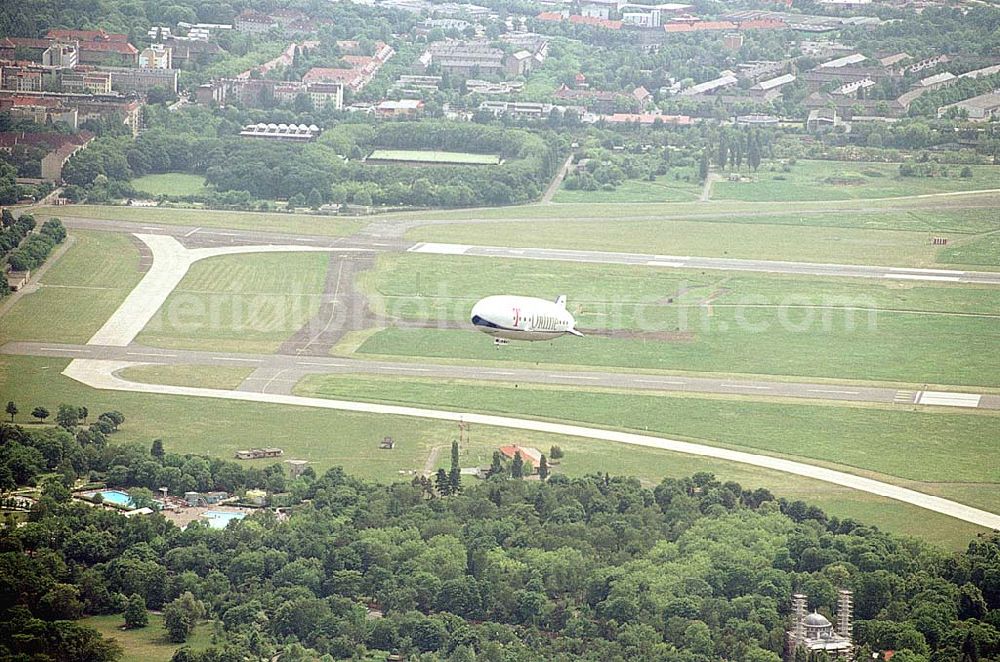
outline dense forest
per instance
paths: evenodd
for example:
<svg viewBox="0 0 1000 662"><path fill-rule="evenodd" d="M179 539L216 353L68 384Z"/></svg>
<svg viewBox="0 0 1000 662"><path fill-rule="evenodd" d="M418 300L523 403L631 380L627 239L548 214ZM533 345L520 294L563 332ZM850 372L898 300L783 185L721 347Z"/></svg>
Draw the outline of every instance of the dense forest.
<svg viewBox="0 0 1000 662"><path fill-rule="evenodd" d="M19 660L115 660L120 648L77 621L84 614L123 614L123 622L141 627L146 609L163 609L171 637L182 642L199 616L218 623L213 645L206 653L181 648L173 659L184 662L265 659L285 650L291 659L356 659L373 651L395 652L419 660L625 660L777 662L783 650L790 595L797 590L809 594L810 607L830 615L840 586L854 590L859 660L890 648L904 662L1000 660L1000 534L979 537L962 554L949 554L914 540L895 537L854 521L829 518L817 508L701 474L685 479L666 479L652 490L627 477L550 475L547 481L516 479L507 469L455 491L422 479L388 485L358 481L337 468L287 481L281 469L246 469L232 461L171 454L158 440L149 448L112 444L75 423L85 411L66 405L61 428L28 432L6 424L0 431L5 467L35 462L41 482L41 496L21 525L0 531L0 658ZM172 489L243 489L252 485L289 493L296 506L282 519L266 509L221 531L196 522L182 532L157 514L132 519L73 500L67 486L77 474L142 493L140 486L167 484Z"/></svg>

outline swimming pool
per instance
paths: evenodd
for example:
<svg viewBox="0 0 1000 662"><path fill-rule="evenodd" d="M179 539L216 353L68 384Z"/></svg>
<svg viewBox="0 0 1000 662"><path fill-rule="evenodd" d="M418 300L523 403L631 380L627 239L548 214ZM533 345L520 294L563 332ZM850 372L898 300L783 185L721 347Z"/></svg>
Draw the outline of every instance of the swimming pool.
<svg viewBox="0 0 1000 662"><path fill-rule="evenodd" d="M208 519L208 523L210 527L218 529L223 529L233 520L239 520L245 518L246 514L241 512L206 511L202 516Z"/></svg>
<svg viewBox="0 0 1000 662"><path fill-rule="evenodd" d="M86 493L85 496L92 498L97 494L101 494L104 502L123 507L128 507L132 505L132 498L128 493L117 490L100 490L98 491Z"/></svg>

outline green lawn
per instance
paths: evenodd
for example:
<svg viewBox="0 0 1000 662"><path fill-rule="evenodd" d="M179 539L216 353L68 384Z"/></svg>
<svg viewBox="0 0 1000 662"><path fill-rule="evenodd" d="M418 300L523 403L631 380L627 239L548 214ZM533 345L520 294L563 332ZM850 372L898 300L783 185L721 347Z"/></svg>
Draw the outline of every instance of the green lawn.
<svg viewBox="0 0 1000 662"><path fill-rule="evenodd" d="M1000 188L1000 166L972 166L973 178L958 177L962 166L948 166L951 177L902 177L898 176L899 164L802 160L793 165L790 172L772 171L767 163L753 176L753 181L721 181L713 184L712 199L751 201L778 201L838 200L872 198L885 198L947 192L994 189Z"/></svg>
<svg viewBox="0 0 1000 662"><path fill-rule="evenodd" d="M209 190L204 176L184 173L165 173L147 175L131 180L131 184L136 190L154 196L164 195L169 196L192 196L204 194Z"/></svg>
<svg viewBox="0 0 1000 662"><path fill-rule="evenodd" d="M358 219L283 213L268 213L158 207L152 208L117 206L73 205L56 207L50 206L41 207L33 212L40 221L48 217L97 219L214 228L227 228L268 232L283 232L327 236L345 236L355 233L365 222Z"/></svg>
<svg viewBox="0 0 1000 662"><path fill-rule="evenodd" d="M997 414L926 412L829 405L734 401L708 397L612 392L537 385L487 385L454 380L445 383L411 378L393 379L365 376L310 375L294 389L299 395L392 402L577 422L671 437L826 464L857 473L871 472L903 481L936 482L946 476L953 483L971 482L1000 485L1000 466L982 461L993 452L995 428L1000 419ZM993 490L991 509L1000 510L1000 492Z"/></svg>
<svg viewBox="0 0 1000 662"><path fill-rule="evenodd" d="M318 310L329 258L325 253L273 253L215 257L195 263L137 339L140 343L159 347L248 352L273 352L285 340L301 328Z"/></svg>
<svg viewBox="0 0 1000 662"><path fill-rule="evenodd" d="M376 149L366 159L371 160L413 162L422 162L436 164L461 165L469 164L478 165L497 165L500 161L499 156L488 154L422 150L406 150Z"/></svg>
<svg viewBox="0 0 1000 662"><path fill-rule="evenodd" d="M592 191L560 189L553 198L553 202L560 203L608 204L635 203L654 203L687 202L698 199L702 188L700 184L686 182L682 180L675 180L667 176L663 176L652 182L641 180L626 180L612 191Z"/></svg>
<svg viewBox="0 0 1000 662"><path fill-rule="evenodd" d="M947 247L942 250L939 257L939 262L960 265L966 265L974 267L995 267L1000 266L1000 228L987 235L965 242Z"/></svg>
<svg viewBox="0 0 1000 662"><path fill-rule="evenodd" d="M40 289L22 297L0 321L0 344L14 340L84 343L102 326L141 278L138 268L139 254L127 235L73 230L75 243L42 277Z"/></svg>
<svg viewBox="0 0 1000 662"><path fill-rule="evenodd" d="M127 368L119 372L119 376L128 380L145 383L174 385L224 389L236 389L254 370L250 368L192 365L143 365Z"/></svg>
<svg viewBox="0 0 1000 662"><path fill-rule="evenodd" d="M418 227L406 234L411 240L522 247L538 247L738 258L900 266L928 266L934 264L937 251L926 232L875 230L818 226L771 225L766 223L722 222L706 222L679 220L659 221L615 221L612 207L605 222L508 222L492 224L455 224Z"/></svg>
<svg viewBox="0 0 1000 662"><path fill-rule="evenodd" d="M382 257L368 287L377 293L376 305L391 317L467 323L469 309L480 297L497 293L500 282L505 293L551 297L564 293L581 329L617 329L645 333L631 337L561 338L550 342L516 343L498 352L487 337L468 328L458 330L389 328L370 337L359 347L359 353L483 362L586 366L902 382L994 386L1000 385L1000 355L994 349L1000 341L1000 288L878 281L660 270L631 267L409 255Z"/></svg>
<svg viewBox="0 0 1000 662"><path fill-rule="evenodd" d="M170 642L167 638L162 615L151 612L149 616L149 623L145 628L130 630L123 630L123 617L119 615L93 616L82 619L79 623L94 628L107 637L117 639L126 650L121 662L169 662L175 652L181 645ZM184 645L196 651L207 649L211 643L213 625L209 622L200 622Z"/></svg>

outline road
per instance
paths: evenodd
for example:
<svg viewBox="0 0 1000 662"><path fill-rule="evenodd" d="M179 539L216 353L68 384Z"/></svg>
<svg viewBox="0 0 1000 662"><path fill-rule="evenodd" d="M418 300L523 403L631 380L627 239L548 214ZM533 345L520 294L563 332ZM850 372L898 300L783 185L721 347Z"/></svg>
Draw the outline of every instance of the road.
<svg viewBox="0 0 1000 662"><path fill-rule="evenodd" d="M72 218L62 218L68 228L169 235L178 239L185 247L196 247L277 244L382 252L407 252L478 257L560 261L595 264L623 264L644 267L788 274L810 276L1000 285L1000 272L993 272L783 261L777 261L580 250L483 246L428 242L414 242L396 238L359 234L349 237L338 237L152 224Z"/></svg>
<svg viewBox="0 0 1000 662"><path fill-rule="evenodd" d="M253 368L254 372L240 388L245 391L290 394L294 385L309 374L364 374L384 376L476 381L510 385L539 384L621 389L635 391L704 393L859 403L877 403L902 406L931 405L972 409L1000 409L1000 395L957 391L911 390L886 387L857 386L822 382L811 383L725 377L716 378L648 373L577 371L543 367L534 369L513 368L496 361L489 365L459 365L368 360L353 358L219 352L154 348L137 345L122 346L89 344L85 345L32 342L12 342L0 347L0 354L40 356L171 365L240 366Z"/></svg>
<svg viewBox="0 0 1000 662"><path fill-rule="evenodd" d="M383 415L413 417L434 420L460 422L511 429L592 439L652 448L733 462L789 473L846 487L900 501L991 529L1000 529L1000 515L988 512L938 497L856 475L785 459L647 435L520 418L348 401L313 398L289 395L137 383L118 378L115 373L134 364L127 362L76 359L69 364L63 374L92 388L156 394L188 396L308 407Z"/></svg>

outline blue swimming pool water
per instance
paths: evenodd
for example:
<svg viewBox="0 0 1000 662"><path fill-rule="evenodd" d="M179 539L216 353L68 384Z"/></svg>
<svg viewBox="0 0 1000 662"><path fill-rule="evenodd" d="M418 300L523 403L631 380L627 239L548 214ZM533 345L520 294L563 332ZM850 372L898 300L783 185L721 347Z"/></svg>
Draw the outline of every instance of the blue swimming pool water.
<svg viewBox="0 0 1000 662"><path fill-rule="evenodd" d="M237 512L207 511L202 515L208 519L208 523L211 528L224 529L230 521L243 519L246 515L245 513Z"/></svg>
<svg viewBox="0 0 1000 662"><path fill-rule="evenodd" d="M101 493L104 502L110 503L119 506L127 507L132 504L132 499L129 494L121 491L113 490L101 490L95 493Z"/></svg>

